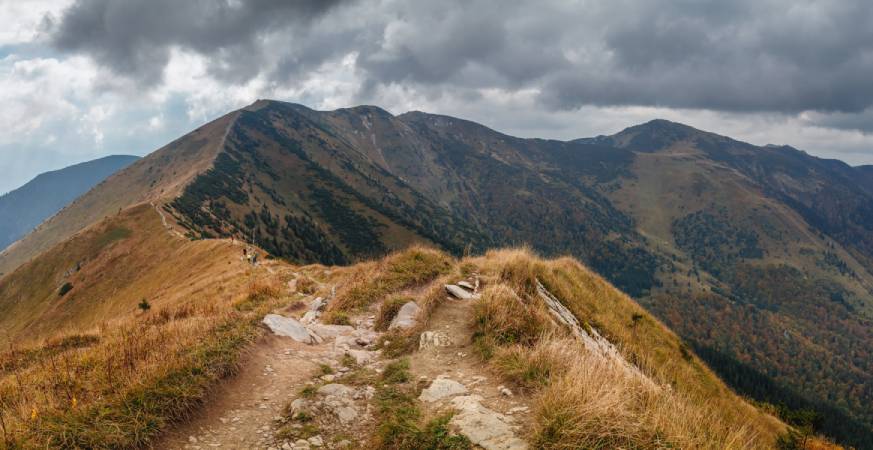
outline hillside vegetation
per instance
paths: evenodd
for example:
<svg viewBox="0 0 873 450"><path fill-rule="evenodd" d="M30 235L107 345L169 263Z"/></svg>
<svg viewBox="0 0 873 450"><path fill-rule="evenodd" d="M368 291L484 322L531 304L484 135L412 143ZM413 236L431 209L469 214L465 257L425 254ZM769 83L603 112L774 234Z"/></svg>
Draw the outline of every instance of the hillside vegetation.
<svg viewBox="0 0 873 450"><path fill-rule="evenodd" d="M26 302L36 305L27 311L15 310L14 340L21 342L0 354L0 420L3 446L12 447L118 448L147 446L165 431L181 423L208 400L212 388L239 369L245 353L265 332L257 323L268 312L298 311L302 302L320 295L331 299L325 316L339 322L381 309L390 321L393 298L409 298L424 310L416 328L388 333L381 350L389 358L414 356L408 370L415 374L423 360L415 358L419 334L428 328L430 318L449 306L472 309L457 330L470 338L474 368L493 374L530 401L530 430L522 437L538 448L576 448L580 443L593 448L769 448L789 430L783 423L733 394L678 338L627 296L571 258L543 260L526 250L491 251L482 256L457 259L439 251L416 247L377 260L346 267L296 266L271 259L256 267L240 261L240 247L224 240L186 241L162 225L158 212L147 204L101 222L3 279L5 290L38 277L53 279L73 262L82 261L81 269L69 278L72 288L61 296L53 286ZM429 433L453 433L438 421L425 426L389 407L369 430L368 446L398 449L401 442L450 442ZM549 315L535 293L538 282L569 308L587 330L596 330L618 348L622 365L589 352ZM447 299L442 284L472 274L481 282L483 298L460 304ZM430 417L416 399L420 390L401 372L392 380L399 392L413 391L402 402ZM456 449L470 445L461 438L452 438ZM373 375L354 372L359 381ZM99 263L100 271L88 272Z"/></svg>
<svg viewBox="0 0 873 450"><path fill-rule="evenodd" d="M0 271L8 272L101 219L143 202L155 202L189 239L233 238L252 241L273 256L295 264L354 264L418 244L438 247L455 256L480 253L490 248L527 244L544 255L571 255L631 296L682 337L743 394L780 408L817 410L816 423L826 433L856 447L873 448L873 357L873 275L869 269L873 188L860 169L821 159L787 147L758 147L660 119L609 136L571 141L514 138L465 120L416 111L396 116L372 105L318 112L300 105L263 100L204 125L107 180L0 255ZM7 283L9 295L0 290L0 304L12 305L27 289ZM60 285L39 287L35 309ZM29 319L9 318L18 327Z"/></svg>

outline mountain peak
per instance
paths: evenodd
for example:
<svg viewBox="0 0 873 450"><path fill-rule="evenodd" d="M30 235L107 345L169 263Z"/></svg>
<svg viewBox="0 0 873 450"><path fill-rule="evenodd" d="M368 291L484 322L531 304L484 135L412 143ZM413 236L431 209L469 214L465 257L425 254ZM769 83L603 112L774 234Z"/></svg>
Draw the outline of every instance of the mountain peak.
<svg viewBox="0 0 873 450"><path fill-rule="evenodd" d="M684 124L664 119L654 119L645 123L627 128L616 134L607 138L616 146L633 150L650 152L661 150L679 142L691 140L701 137L715 135Z"/></svg>

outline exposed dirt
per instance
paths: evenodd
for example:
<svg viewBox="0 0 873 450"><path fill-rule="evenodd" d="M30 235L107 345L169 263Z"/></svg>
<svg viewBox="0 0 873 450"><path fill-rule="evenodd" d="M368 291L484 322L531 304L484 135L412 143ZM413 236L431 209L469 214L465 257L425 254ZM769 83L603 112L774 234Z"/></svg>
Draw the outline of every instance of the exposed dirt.
<svg viewBox="0 0 873 450"><path fill-rule="evenodd" d="M293 399L315 374L318 368L317 360L328 350L328 345L314 346L298 343L288 338L267 335L254 346L244 362L240 373L218 388L201 411L189 422L172 431L155 444L154 448L183 449L227 448L232 449L267 448L273 443L274 421L278 419L284 406Z"/></svg>

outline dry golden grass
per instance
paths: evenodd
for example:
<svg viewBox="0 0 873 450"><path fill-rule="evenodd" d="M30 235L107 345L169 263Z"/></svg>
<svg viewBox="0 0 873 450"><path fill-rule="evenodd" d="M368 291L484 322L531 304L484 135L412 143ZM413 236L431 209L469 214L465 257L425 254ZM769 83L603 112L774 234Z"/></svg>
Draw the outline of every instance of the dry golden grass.
<svg viewBox="0 0 873 450"><path fill-rule="evenodd" d="M474 324L482 353L505 378L537 396L536 427L533 434L538 446L545 448L663 448L673 445L682 448L769 448L786 427L777 419L754 408L732 392L665 327L631 299L571 258L543 260L526 249L490 251L485 256L464 260L478 267L488 287L476 309ZM538 279L575 314L584 327L596 329L618 347L624 358L641 369L645 377L590 354L556 330L535 293Z"/></svg>
<svg viewBox="0 0 873 450"><path fill-rule="evenodd" d="M389 357L414 350L432 312L447 298L443 285L478 271L484 288L471 320L474 335L493 369L535 399L534 424L530 437L537 448L769 448L786 426L737 397L683 346L683 342L629 298L569 257L544 261L525 249L502 250L458 261L441 252L416 246L380 260L343 268L308 266L294 271L313 281L315 295L328 295L327 286L340 286L325 319L342 321L380 302L380 323L385 326L401 304L413 297L422 309L418 325L410 330L386 334L384 351ZM144 446L170 423L183 420L200 403L212 385L233 371L244 346L259 334L257 323L267 311L293 302L282 298L286 272L268 276L262 271L229 269L236 254L214 242L188 243L208 246L222 256L203 269L208 275L188 284L184 295L152 295L152 311L132 313L144 287L156 285L146 280L174 269L155 266L131 281L138 289L124 292L120 302L128 313L117 320L100 322L78 319L77 333L0 355L0 432L5 446L96 448ZM591 354L554 321L535 292L538 279L588 327L596 328L618 348L625 359L640 367L645 376ZM79 295L103 291L104 283L79 283ZM103 245L114 255L121 243ZM132 224L132 240L142 231Z"/></svg>
<svg viewBox="0 0 873 450"><path fill-rule="evenodd" d="M337 311L355 311L380 301L390 293L426 284L452 269L453 259L444 253L434 249L418 246L414 246L408 249L394 253L379 262L365 263L361 267L338 293L335 301L330 304L328 312Z"/></svg>
<svg viewBox="0 0 873 450"><path fill-rule="evenodd" d="M209 388L222 378L234 372L241 352L261 332L257 325L262 316L277 304L278 287L253 276L247 288L243 283L239 292L223 301L200 300L131 317L97 331L100 340L90 340L91 346L74 346L62 352L43 352L45 356L24 367L17 367L0 377L0 443L0 447L87 448L125 448L145 445L169 424L184 419L202 402Z"/></svg>

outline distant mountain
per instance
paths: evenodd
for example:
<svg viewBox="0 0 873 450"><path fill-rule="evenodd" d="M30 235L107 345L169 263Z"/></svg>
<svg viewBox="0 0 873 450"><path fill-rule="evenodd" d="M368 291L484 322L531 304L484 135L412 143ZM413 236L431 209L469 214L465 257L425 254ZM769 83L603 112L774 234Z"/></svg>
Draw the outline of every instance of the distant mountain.
<svg viewBox="0 0 873 450"><path fill-rule="evenodd" d="M795 409L814 408L820 412L822 430L860 448L873 448L873 276L873 186L865 168L817 158L790 147L752 145L669 121L657 120L608 136L567 141L515 138L465 120L416 111L396 116L371 105L325 112L283 102L260 101L199 128L113 176L0 255L0 273L11 270L100 219L132 205L154 202L175 218L193 239L230 236L253 241L274 255L296 262L349 263L417 243L432 244L457 253L482 251L494 246L528 244L543 254L572 254L633 296L686 339L742 394ZM0 292L0 303L14 301Z"/></svg>
<svg viewBox="0 0 873 450"><path fill-rule="evenodd" d="M123 155L114 155L70 166L62 169L41 174L19 188L0 196L0 249L3 249L29 232L43 221L83 194L110 175L136 161L140 157Z"/></svg>

